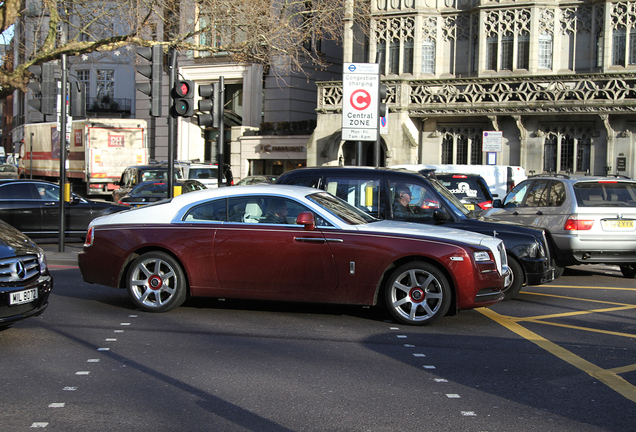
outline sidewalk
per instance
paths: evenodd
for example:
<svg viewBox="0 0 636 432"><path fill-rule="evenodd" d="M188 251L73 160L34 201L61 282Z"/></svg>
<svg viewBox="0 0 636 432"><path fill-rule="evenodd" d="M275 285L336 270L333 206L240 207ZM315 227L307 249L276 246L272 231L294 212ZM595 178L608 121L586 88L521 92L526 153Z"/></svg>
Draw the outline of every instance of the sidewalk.
<svg viewBox="0 0 636 432"><path fill-rule="evenodd" d="M36 243L44 250L48 265L73 266L77 266L77 256L83 247L83 241L72 238L66 240L64 244L64 252L59 252L59 248L58 239L33 239L35 243Z"/></svg>

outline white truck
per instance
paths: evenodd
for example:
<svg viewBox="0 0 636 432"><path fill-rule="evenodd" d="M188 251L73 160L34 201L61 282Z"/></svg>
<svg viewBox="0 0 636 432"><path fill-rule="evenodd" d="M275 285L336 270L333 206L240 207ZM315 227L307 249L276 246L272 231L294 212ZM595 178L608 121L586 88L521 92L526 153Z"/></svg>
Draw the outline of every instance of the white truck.
<svg viewBox="0 0 636 432"><path fill-rule="evenodd" d="M125 168L132 165L148 164L147 125L143 119L115 119L95 118L72 121L71 131L66 161L66 177L73 187L73 191L84 196L109 196L113 190L117 188L116 184ZM20 148L19 171L20 178L34 178L47 180L59 183L60 169L60 137L56 123L23 124L23 140Z"/></svg>

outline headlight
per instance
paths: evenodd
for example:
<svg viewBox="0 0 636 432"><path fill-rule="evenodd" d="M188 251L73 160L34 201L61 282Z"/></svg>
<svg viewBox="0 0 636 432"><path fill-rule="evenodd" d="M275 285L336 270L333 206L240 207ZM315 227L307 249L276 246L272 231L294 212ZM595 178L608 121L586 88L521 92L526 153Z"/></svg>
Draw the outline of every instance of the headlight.
<svg viewBox="0 0 636 432"><path fill-rule="evenodd" d="M479 252L474 252L475 261L480 262L488 261L492 261L492 260L489 253L485 251L477 251Z"/></svg>
<svg viewBox="0 0 636 432"><path fill-rule="evenodd" d="M546 256L546 251L541 241L535 240L536 244L537 252L537 257L541 258Z"/></svg>
<svg viewBox="0 0 636 432"><path fill-rule="evenodd" d="M41 273L46 271L47 269L47 265L46 258L44 254L45 253L38 253L38 259L39 269Z"/></svg>

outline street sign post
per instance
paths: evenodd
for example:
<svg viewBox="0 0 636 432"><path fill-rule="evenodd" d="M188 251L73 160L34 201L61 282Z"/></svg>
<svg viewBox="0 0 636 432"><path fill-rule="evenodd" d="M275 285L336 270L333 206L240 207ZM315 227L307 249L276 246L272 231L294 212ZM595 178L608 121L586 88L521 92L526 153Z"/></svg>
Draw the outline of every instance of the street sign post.
<svg viewBox="0 0 636 432"><path fill-rule="evenodd" d="M378 63L345 63L343 71L343 99L342 122L342 139L350 141L376 141L378 136L378 126L379 116L378 112L379 102L379 87L380 83L379 68Z"/></svg>

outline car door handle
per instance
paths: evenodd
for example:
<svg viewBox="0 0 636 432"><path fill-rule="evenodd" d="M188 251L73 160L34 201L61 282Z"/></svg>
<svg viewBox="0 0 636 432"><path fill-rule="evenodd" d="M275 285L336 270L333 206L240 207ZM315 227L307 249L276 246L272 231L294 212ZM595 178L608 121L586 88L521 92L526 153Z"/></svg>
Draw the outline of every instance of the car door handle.
<svg viewBox="0 0 636 432"><path fill-rule="evenodd" d="M294 237L294 240L298 242L320 243L323 243L327 241L324 238L320 237L303 238L301 237Z"/></svg>
<svg viewBox="0 0 636 432"><path fill-rule="evenodd" d="M48 206L54 206L58 204L55 202L47 202L43 205Z"/></svg>

